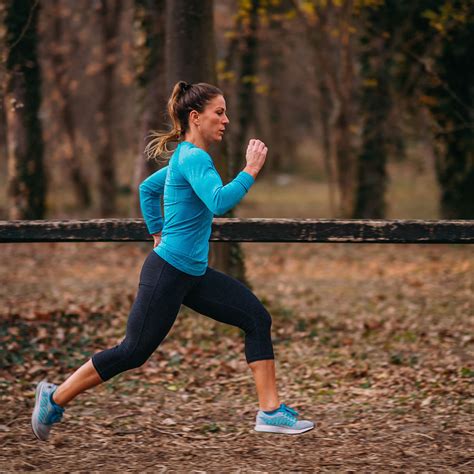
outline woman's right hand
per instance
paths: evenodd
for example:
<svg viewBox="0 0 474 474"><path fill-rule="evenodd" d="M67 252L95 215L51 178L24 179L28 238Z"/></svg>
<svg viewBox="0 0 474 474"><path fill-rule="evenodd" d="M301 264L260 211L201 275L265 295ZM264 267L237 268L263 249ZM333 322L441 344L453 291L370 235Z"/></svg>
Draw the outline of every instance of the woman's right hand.
<svg viewBox="0 0 474 474"><path fill-rule="evenodd" d="M159 244L161 240L161 230L160 232L153 234L152 235L154 239L154 243L153 248L156 248Z"/></svg>
<svg viewBox="0 0 474 474"><path fill-rule="evenodd" d="M268 149L265 144L261 141L257 139L251 139L247 148L246 157L247 166L245 167L244 171L248 172L254 176L254 179L263 166L265 162Z"/></svg>

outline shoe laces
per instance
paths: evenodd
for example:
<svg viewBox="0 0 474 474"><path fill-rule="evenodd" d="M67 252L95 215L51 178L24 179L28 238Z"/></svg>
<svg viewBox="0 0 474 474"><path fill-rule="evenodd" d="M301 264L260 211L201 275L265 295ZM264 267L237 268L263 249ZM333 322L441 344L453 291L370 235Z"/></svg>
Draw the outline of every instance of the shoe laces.
<svg viewBox="0 0 474 474"><path fill-rule="evenodd" d="M61 421L64 411L64 409L58 406L53 406L53 411L49 414L47 422L47 424L52 424Z"/></svg>
<svg viewBox="0 0 474 474"><path fill-rule="evenodd" d="M293 409L282 403L280 409L284 411L289 413L290 414L295 417L298 417L299 415L297 411Z"/></svg>

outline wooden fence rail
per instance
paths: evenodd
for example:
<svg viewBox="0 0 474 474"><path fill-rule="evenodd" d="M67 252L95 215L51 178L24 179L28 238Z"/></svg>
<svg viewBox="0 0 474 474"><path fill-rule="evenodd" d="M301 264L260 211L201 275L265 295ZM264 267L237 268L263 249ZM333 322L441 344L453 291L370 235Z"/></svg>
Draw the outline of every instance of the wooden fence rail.
<svg viewBox="0 0 474 474"><path fill-rule="evenodd" d="M320 219L228 218L216 218L213 222L211 241L230 242L323 242L346 243L455 243L470 244L474 243L474 220L342 220ZM142 219L96 219L92 220L35 220L0 221L0 243L23 242L127 242L151 240Z"/></svg>

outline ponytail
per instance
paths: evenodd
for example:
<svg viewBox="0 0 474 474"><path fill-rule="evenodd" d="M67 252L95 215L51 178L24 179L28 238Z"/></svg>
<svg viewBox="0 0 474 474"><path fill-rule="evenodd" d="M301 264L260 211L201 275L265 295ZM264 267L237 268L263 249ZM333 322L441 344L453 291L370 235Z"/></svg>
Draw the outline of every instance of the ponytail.
<svg viewBox="0 0 474 474"><path fill-rule="evenodd" d="M189 114L193 109L201 113L210 100L219 95L223 95L222 91L216 87L209 84L203 83L191 84L184 81L179 81L174 86L170 97L167 104L167 109L171 122L172 126L171 130L167 132L157 131L151 131L148 135L151 139L144 149L148 160L158 160L161 155L172 153L167 146L169 142L178 142L182 139L189 128Z"/></svg>

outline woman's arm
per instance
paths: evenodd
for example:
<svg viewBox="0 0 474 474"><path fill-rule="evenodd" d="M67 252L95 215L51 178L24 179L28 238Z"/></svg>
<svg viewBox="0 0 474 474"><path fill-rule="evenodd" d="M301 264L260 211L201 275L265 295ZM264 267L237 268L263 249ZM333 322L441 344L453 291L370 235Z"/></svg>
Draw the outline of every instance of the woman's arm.
<svg viewBox="0 0 474 474"><path fill-rule="evenodd" d="M150 234L157 234L162 231L163 223L163 218L161 208L161 196L163 195L166 176L168 170L168 166L166 166L151 175L140 184L139 188L140 208L148 230Z"/></svg>
<svg viewBox="0 0 474 474"><path fill-rule="evenodd" d="M200 199L205 203L208 208L213 214L222 215L235 206L244 196L255 181L253 177L249 173L242 171L231 182L224 186L210 156L202 150L195 148L185 155L181 162L181 170L184 176Z"/></svg>

